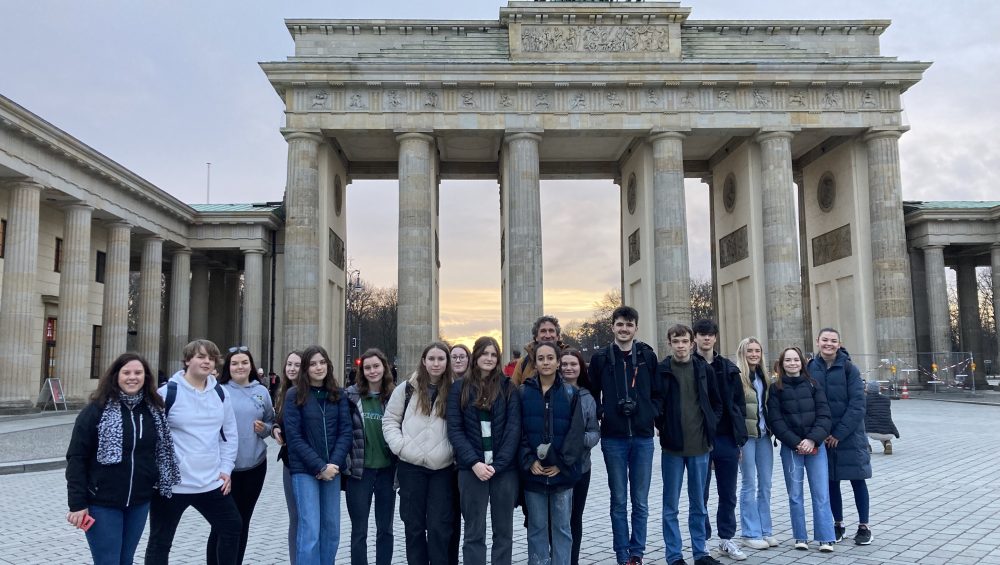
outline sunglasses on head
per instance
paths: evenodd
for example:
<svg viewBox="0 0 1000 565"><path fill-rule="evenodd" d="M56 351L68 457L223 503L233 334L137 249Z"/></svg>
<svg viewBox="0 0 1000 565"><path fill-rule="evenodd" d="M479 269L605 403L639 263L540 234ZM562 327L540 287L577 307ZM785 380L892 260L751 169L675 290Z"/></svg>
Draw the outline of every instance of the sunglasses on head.
<svg viewBox="0 0 1000 565"><path fill-rule="evenodd" d="M228 351L230 353L244 352L248 352L249 350L247 346L235 346L229 348Z"/></svg>

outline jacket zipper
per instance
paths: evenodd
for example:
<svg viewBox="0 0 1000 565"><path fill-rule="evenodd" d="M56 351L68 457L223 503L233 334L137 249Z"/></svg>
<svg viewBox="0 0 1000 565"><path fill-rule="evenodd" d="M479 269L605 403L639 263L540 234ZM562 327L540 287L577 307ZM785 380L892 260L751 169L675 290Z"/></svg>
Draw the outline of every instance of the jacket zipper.
<svg viewBox="0 0 1000 565"><path fill-rule="evenodd" d="M141 434L141 430L137 429L135 417L134 409L130 409L130 419L133 426L133 444L130 456L130 473L129 488L126 503L126 507L130 506L134 480L134 459L137 441L137 434Z"/></svg>
<svg viewBox="0 0 1000 565"><path fill-rule="evenodd" d="M550 404L551 398L544 393L543 392L544 404L544 412L543 437L542 439L545 443L547 439L551 449L552 437L552 431L550 428ZM548 476L545 476L545 485L548 486L550 481ZM549 389L548 394L552 394L552 388Z"/></svg>
<svg viewBox="0 0 1000 565"><path fill-rule="evenodd" d="M320 409L323 416L323 430L324 436L325 454L324 458L326 464L330 458L326 420L326 401L324 400L320 405Z"/></svg>

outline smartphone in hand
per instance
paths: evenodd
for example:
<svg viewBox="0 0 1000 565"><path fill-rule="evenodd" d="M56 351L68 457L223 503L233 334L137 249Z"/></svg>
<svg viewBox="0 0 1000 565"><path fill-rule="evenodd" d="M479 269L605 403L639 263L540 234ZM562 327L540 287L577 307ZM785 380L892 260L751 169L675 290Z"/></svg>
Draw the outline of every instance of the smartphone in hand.
<svg viewBox="0 0 1000 565"><path fill-rule="evenodd" d="M87 533L91 526L95 523L95 519L89 514L83 518L80 529Z"/></svg>

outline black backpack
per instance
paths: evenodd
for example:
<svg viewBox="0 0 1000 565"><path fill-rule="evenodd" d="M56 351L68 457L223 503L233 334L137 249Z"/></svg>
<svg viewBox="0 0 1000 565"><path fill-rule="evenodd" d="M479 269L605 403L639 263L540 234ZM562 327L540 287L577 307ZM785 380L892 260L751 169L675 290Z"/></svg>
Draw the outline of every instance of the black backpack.
<svg viewBox="0 0 1000 565"><path fill-rule="evenodd" d="M165 406L164 413L165 417L169 416L169 411L176 401L178 385L176 381L168 381L166 385L167 387L167 392L165 400ZM225 399L225 394L220 384L217 381L214 388L220 399L220 401L224 403ZM227 442L224 430L220 427L220 435L223 442Z"/></svg>

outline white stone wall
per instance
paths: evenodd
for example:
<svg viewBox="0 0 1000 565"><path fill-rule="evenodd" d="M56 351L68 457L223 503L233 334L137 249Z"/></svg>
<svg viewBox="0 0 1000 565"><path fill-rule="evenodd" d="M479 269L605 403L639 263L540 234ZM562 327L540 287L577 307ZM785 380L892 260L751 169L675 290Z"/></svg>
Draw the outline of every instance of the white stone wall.
<svg viewBox="0 0 1000 565"><path fill-rule="evenodd" d="M655 289L654 235L653 218L654 207L653 198L653 160L652 149L649 143L636 144L633 154L626 159L621 171L621 190L620 207L621 229L621 255L623 279L623 302L637 309L640 315L637 339L651 345L656 351L660 339L657 335ZM639 229L640 260L629 266L629 235ZM629 214L627 199L628 187L632 173L636 179L636 205L634 214Z"/></svg>
<svg viewBox="0 0 1000 565"><path fill-rule="evenodd" d="M319 208L325 212L320 214L320 280L322 284L320 295L320 345L327 349L339 380L344 383L343 369L345 356L344 345L344 325L346 272L329 260L330 254L328 233L331 228L347 244L346 221L347 215L346 192L347 177L345 163L328 144L321 144L319 152ZM343 193L342 206L339 216L335 211L334 183L339 176ZM296 344L296 348L303 348L312 344Z"/></svg>

